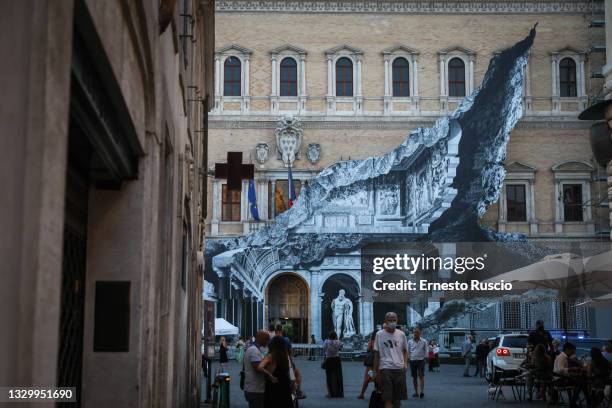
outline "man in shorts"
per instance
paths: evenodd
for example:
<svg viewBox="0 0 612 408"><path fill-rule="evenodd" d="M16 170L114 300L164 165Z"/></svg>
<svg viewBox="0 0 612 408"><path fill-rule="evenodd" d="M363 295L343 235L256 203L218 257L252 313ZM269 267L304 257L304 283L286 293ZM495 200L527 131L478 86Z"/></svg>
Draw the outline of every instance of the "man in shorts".
<svg viewBox="0 0 612 408"><path fill-rule="evenodd" d="M428 348L427 341L422 338L420 328L416 327L413 331L413 338L409 340L408 345L409 351L410 367L411 375L413 379L414 392L413 397L418 398L416 397L424 398L424 376L425 360L428 354ZM420 394L419 391L419 385L420 387ZM416 382L418 377L418 383Z"/></svg>
<svg viewBox="0 0 612 408"><path fill-rule="evenodd" d="M390 312L385 315L385 328L376 334L376 340L373 348L375 353L374 364L375 378L386 408L400 407L400 400L408 400L406 381L406 370L408 354L408 346L406 336L403 331L396 329L397 323L397 316L395 312Z"/></svg>

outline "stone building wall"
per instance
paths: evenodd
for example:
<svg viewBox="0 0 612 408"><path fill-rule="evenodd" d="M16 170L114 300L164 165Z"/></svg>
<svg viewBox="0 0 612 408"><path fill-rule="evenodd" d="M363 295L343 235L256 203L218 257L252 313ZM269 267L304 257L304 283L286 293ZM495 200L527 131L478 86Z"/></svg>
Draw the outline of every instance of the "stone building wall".
<svg viewBox="0 0 612 408"><path fill-rule="evenodd" d="M473 88L478 86L494 53L524 37L531 27L538 21L538 32L529 63L525 96L526 115L512 135L509 145L507 163L518 162L534 168L534 214L528 222L499 226L502 210L499 205L491 206L482 222L496 229L526 233L535 237L580 235L595 238L598 232L610 229L600 220L604 212L595 200L603 199L604 184L596 178L602 171L593 160L588 141L588 126L576 120L577 115L602 84L601 79L591 77L590 73L601 69L599 59L589 54L591 48L589 26L593 14L590 1L573 2L560 12L549 4L493 2L487 12L468 2L458 7L466 12L451 13L441 10L419 12L416 2L406 1L400 5L416 12L375 12L359 6L369 2L350 2L342 6L332 5L324 12L313 12L308 1L298 2L280 12L269 2L251 6L237 0L219 3L216 39L220 73L224 56L233 55L230 46L235 45L249 52L248 109L235 100L222 95L222 82L217 83L217 104L210 118L211 136L220 142L209 150L209 163L225 162L226 151L242 151L245 161L255 163L255 145L263 141L270 146L270 158L263 166L256 165L256 179L282 178L283 164L275 155L274 127L284 107L302 119L304 130L303 152L310 142L321 145L321 159L314 165L303 158L294 162L294 178L305 177L338 160L350 158L360 159L385 152L402 142L411 129L421 126L429 126L440 116L456 106L458 98L441 98L440 73L440 52L450 49L467 58L473 52ZM593 180L588 182L590 197L590 221L578 224L566 225L558 220L553 166L568 162L582 162L593 167ZM327 110L328 80L326 51L343 45L356 48L360 51L361 67L362 108L353 109L353 103L336 101L336 112ZM300 111L293 102L273 108L271 51L287 44L305 51L305 107ZM400 44L415 52L417 79L410 100L394 101L392 110L385 110L385 74L383 50ZM553 95L553 61L567 55L576 57L579 83L583 83L584 94L575 98L559 98ZM211 230L213 234L234 235L249 230L239 225L221 222ZM211 194L208 210L209 223L221 204ZM209 178L209 190L214 191L222 181ZM532 12L537 5L539 13Z"/></svg>
<svg viewBox="0 0 612 408"><path fill-rule="evenodd" d="M12 111L0 114L4 148L0 154L2 185L7 188L1 211L3 275L7 280L2 286L0 385L57 386L67 368L73 376L70 385L78 385L81 406L199 406L202 277L197 261L203 242L204 173L205 125L212 88L214 21L213 1L169 2L135 2L78 0L56 2L29 0L12 4L2 16L2 61L12 61L0 68L5 98L13 100ZM95 298L102 285L114 282L130 285L127 293L128 315L117 315L114 327L102 331L95 321L104 309ZM65 239L74 217L84 215L82 251L75 255L74 246ZM121 337L121 351L110 351L109 343ZM76 184L81 188L78 197L71 190ZM80 272L77 279L66 272L70 270ZM55 406L51 403L36 403L40 406ZM66 326L65 316L73 317ZM127 316L125 327L119 324Z"/></svg>

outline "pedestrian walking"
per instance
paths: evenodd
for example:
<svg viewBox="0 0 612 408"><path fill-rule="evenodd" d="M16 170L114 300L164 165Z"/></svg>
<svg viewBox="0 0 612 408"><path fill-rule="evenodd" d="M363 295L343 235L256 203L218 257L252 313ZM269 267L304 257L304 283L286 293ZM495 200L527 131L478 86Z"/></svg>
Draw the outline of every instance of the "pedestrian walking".
<svg viewBox="0 0 612 408"><path fill-rule="evenodd" d="M400 400L408 400L406 381L406 371L408 355L408 346L406 336L403 331L396 329L397 323L397 314L393 312L388 312L385 316L385 321L386 325L384 329L377 332L374 347L375 354L374 367L376 374L376 380L383 400L386 408L399 407L401 403Z"/></svg>
<svg viewBox="0 0 612 408"><path fill-rule="evenodd" d="M340 398L344 397L343 390L343 382L341 360L339 356L339 352L343 346L342 342L339 340L335 331L331 331L323 344L323 350L325 358L324 363L325 363L326 381L328 394L327 395L328 398Z"/></svg>
<svg viewBox="0 0 612 408"><path fill-rule="evenodd" d="M474 376L480 376L480 378L483 378L486 364L486 360L489 352L489 348L487 340L483 338L476 348L476 357L477 367Z"/></svg>
<svg viewBox="0 0 612 408"><path fill-rule="evenodd" d="M376 331L373 331L370 336L370 339L367 346L367 353L366 357L364 361L365 371L364 378L360 394L358 395L358 399L365 399L364 395L367 389L369 383L374 380L373 376L374 372L373 368L374 364L374 352L373 348L376 336Z"/></svg>
<svg viewBox="0 0 612 408"><path fill-rule="evenodd" d="M225 371L225 364L229 361L228 358L228 350L226 341L225 337L221 337L220 340L219 352L220 358L220 366L222 371Z"/></svg>
<svg viewBox="0 0 612 408"><path fill-rule="evenodd" d="M439 370L439 347L436 341L434 340L430 340L428 349L429 367L429 371L432 372L438 372Z"/></svg>
<svg viewBox="0 0 612 408"><path fill-rule="evenodd" d="M464 370L463 377L470 377L469 370L470 365L472 356L472 337L469 335L467 335L462 345L462 357L464 360Z"/></svg>
<svg viewBox="0 0 612 408"><path fill-rule="evenodd" d="M236 360L240 363L242 363L244 355L245 349L245 343L242 337L239 337L239 338L236 344Z"/></svg>
<svg viewBox="0 0 612 408"><path fill-rule="evenodd" d="M309 355L308 359L309 361L313 361L316 360L316 342L315 335L313 334L311 334L310 338L310 342L311 346L309 349Z"/></svg>
<svg viewBox="0 0 612 408"><path fill-rule="evenodd" d="M417 326L413 331L413 338L408 341L409 358L410 370L413 381L414 391L413 397L424 398L424 385L425 359L427 358L428 350L428 345L426 340L421 337L421 330Z"/></svg>
<svg viewBox="0 0 612 408"><path fill-rule="evenodd" d="M257 333L255 339L247 349L244 356L243 362L244 382L244 390L245 398L249 405L249 408L264 408L265 385L266 381L265 373L259 370L259 366L263 358L261 349L267 345L270 337L268 332L262 330Z"/></svg>
<svg viewBox="0 0 612 408"><path fill-rule="evenodd" d="M270 341L268 354L261 362L258 367L259 371L264 373L266 379L264 397L264 407L276 407L289 408L293 407L294 401L292 396L290 366L290 359L286 344L283 338L279 336L274 336Z"/></svg>

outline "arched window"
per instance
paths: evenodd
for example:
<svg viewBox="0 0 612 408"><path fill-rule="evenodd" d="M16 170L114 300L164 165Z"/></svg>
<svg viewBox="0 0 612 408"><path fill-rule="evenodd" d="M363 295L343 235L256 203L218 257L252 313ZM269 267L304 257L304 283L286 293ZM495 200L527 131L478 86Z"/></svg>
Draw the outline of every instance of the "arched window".
<svg viewBox="0 0 612 408"><path fill-rule="evenodd" d="M576 66L575 61L571 58L565 58L560 61L559 65L560 85L560 97L577 97L576 74Z"/></svg>
<svg viewBox="0 0 612 408"><path fill-rule="evenodd" d="M241 96L241 64L240 60L236 57L230 57L225 60L224 67L224 96Z"/></svg>
<svg viewBox="0 0 612 408"><path fill-rule="evenodd" d="M462 59L455 57L450 60L448 64L448 76L449 96L454 97L464 97L466 93L465 69L465 65Z"/></svg>
<svg viewBox="0 0 612 408"><path fill-rule="evenodd" d="M394 97L406 97L410 96L409 73L409 64L407 60L403 57L399 57L394 60L392 66L393 94Z"/></svg>
<svg viewBox="0 0 612 408"><path fill-rule="evenodd" d="M280 66L280 96L297 96L297 64L294 58L286 57L281 61Z"/></svg>
<svg viewBox="0 0 612 408"><path fill-rule="evenodd" d="M336 63L336 96L353 96L353 65L351 60L346 57L341 57Z"/></svg>

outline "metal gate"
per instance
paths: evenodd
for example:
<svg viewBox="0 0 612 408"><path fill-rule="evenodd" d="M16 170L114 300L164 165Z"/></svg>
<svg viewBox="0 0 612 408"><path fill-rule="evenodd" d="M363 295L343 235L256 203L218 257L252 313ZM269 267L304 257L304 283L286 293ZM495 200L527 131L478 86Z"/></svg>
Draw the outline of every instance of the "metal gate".
<svg viewBox="0 0 612 408"><path fill-rule="evenodd" d="M87 203L89 185L81 169L76 168L69 160L69 169L67 173L66 188L62 275L61 306L58 359L57 364L57 386L76 387L76 403L57 403L56 407L80 408L83 346L84 318L87 229Z"/></svg>

